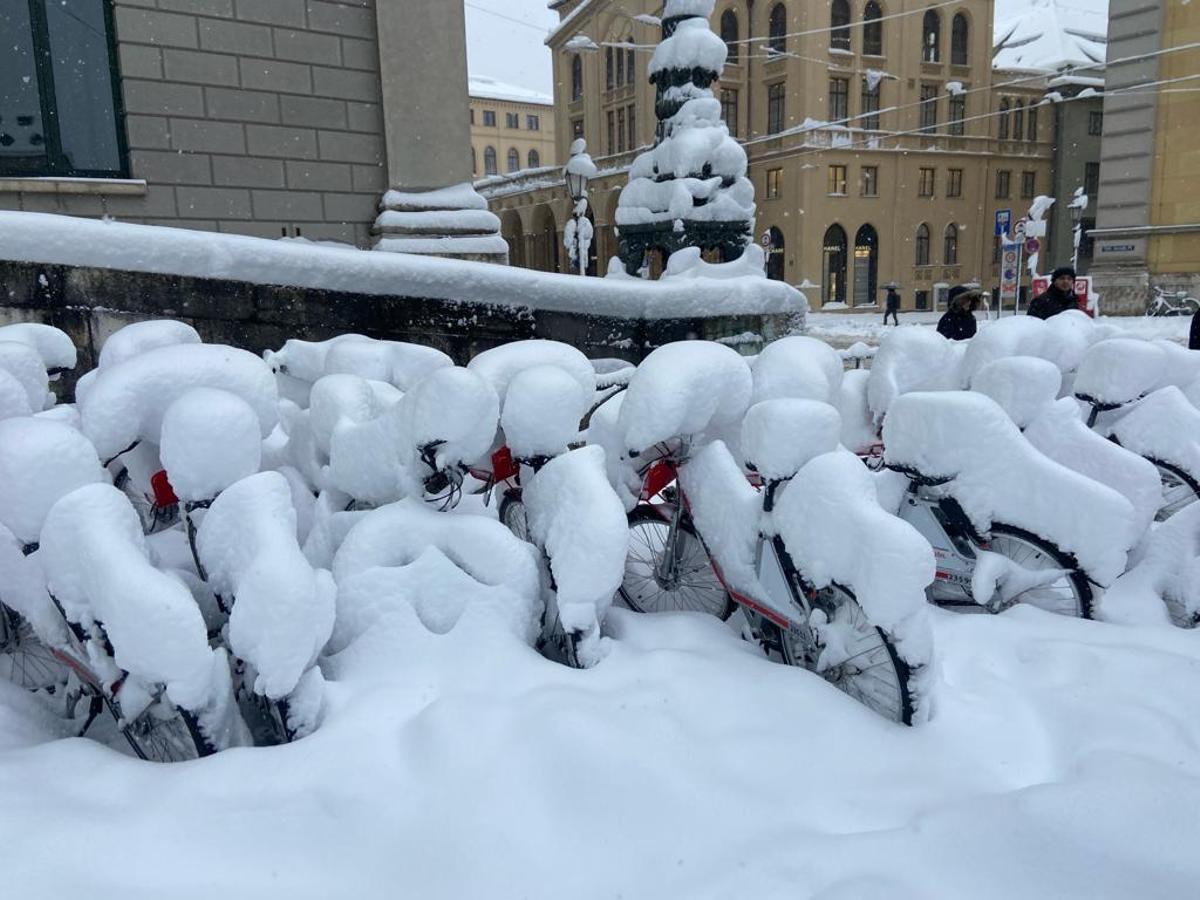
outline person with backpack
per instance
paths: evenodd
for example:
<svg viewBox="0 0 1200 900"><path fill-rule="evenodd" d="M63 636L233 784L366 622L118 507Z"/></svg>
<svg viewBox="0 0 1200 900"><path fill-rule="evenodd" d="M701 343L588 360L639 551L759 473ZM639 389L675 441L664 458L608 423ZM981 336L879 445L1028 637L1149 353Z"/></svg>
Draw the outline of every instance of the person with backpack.
<svg viewBox="0 0 1200 900"><path fill-rule="evenodd" d="M977 330L977 325L973 311L981 299L980 290L963 285L958 285L950 290L948 297L947 310L938 322L937 329L938 333L951 340L965 340L974 336Z"/></svg>

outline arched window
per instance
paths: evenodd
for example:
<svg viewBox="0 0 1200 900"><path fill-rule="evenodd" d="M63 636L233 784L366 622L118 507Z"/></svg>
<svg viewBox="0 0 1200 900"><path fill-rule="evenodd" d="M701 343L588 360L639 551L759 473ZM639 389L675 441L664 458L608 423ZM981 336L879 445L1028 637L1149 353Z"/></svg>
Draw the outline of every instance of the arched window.
<svg viewBox="0 0 1200 900"><path fill-rule="evenodd" d="M968 65L969 54L968 50L969 40L969 27L966 15L959 13L953 17L952 25L951 63L955 65L964 66Z"/></svg>
<svg viewBox="0 0 1200 900"><path fill-rule="evenodd" d="M940 16L933 10L927 10L924 16L922 30L922 58L923 62L936 63L940 62Z"/></svg>
<svg viewBox="0 0 1200 900"><path fill-rule="evenodd" d="M488 145L484 152L484 167L485 175L496 175L498 171L497 166L497 156L494 147Z"/></svg>
<svg viewBox="0 0 1200 900"><path fill-rule="evenodd" d="M769 229L770 241L770 247L767 253L766 275L769 279L783 281L785 277L785 237L779 228L773 226Z"/></svg>
<svg viewBox="0 0 1200 900"><path fill-rule="evenodd" d="M1024 107L1022 101L1016 101L1014 105L1012 128L1012 135L1014 140L1020 140L1024 132Z"/></svg>
<svg viewBox="0 0 1200 900"><path fill-rule="evenodd" d="M769 17L768 40L768 46L770 50L778 52L785 52L787 41L787 12L784 3L777 3L772 9Z"/></svg>
<svg viewBox="0 0 1200 900"><path fill-rule="evenodd" d="M957 224L951 222L946 228L944 233L943 264L947 266L958 265L958 234L959 230Z"/></svg>
<svg viewBox="0 0 1200 900"><path fill-rule="evenodd" d="M571 64L571 94L572 102L581 99L583 95L583 64L580 56L577 54L573 56Z"/></svg>
<svg viewBox="0 0 1200 900"><path fill-rule="evenodd" d="M998 121L998 138L1005 141L1009 136L1009 115L1010 103L1006 97L1001 100Z"/></svg>
<svg viewBox="0 0 1200 900"><path fill-rule="evenodd" d="M854 306L871 305L877 303L878 251L878 238L876 230L868 224L860 227L856 234L854 250L854 273L853 302Z"/></svg>
<svg viewBox="0 0 1200 900"><path fill-rule="evenodd" d="M532 169L540 166L540 155L537 149L531 149L528 153L528 167Z"/></svg>
<svg viewBox="0 0 1200 900"><path fill-rule="evenodd" d="M739 26L736 13L732 9L728 9L722 15L720 21L720 37L726 43L728 51L727 62L734 64L739 63Z"/></svg>
<svg viewBox="0 0 1200 900"><path fill-rule="evenodd" d="M1027 139L1031 142L1036 142L1038 138L1038 112L1037 107L1031 104L1027 112Z"/></svg>
<svg viewBox="0 0 1200 900"><path fill-rule="evenodd" d="M471 150L471 165L472 175L478 175L478 163L477 154L475 149L472 145Z"/></svg>
<svg viewBox="0 0 1200 900"><path fill-rule="evenodd" d="M829 227L824 236L823 253L823 263L822 302L826 304L831 303L846 303L847 241L846 233L841 226L836 224Z"/></svg>
<svg viewBox="0 0 1200 900"><path fill-rule="evenodd" d="M515 148L510 148L507 155L507 165L506 172L512 172L517 171L520 167L520 156L519 151Z"/></svg>
<svg viewBox="0 0 1200 900"><path fill-rule="evenodd" d="M864 9L863 42L863 55L883 56L882 23L882 13L880 5L874 0L869 0Z"/></svg>
<svg viewBox="0 0 1200 900"><path fill-rule="evenodd" d="M916 235L915 262L915 266L928 266L930 263L930 228L924 223L919 226Z"/></svg>
<svg viewBox="0 0 1200 900"><path fill-rule="evenodd" d="M831 49L851 50L850 25L850 9L848 0L832 0L830 7L830 24L831 28L830 41Z"/></svg>

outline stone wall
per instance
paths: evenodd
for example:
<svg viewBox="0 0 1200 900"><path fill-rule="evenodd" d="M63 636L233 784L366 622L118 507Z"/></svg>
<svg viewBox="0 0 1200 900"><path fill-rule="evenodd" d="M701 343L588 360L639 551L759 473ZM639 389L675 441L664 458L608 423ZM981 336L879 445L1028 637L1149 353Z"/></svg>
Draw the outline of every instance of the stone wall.
<svg viewBox="0 0 1200 900"><path fill-rule="evenodd" d="M768 339L784 335L790 322L787 315L757 315L641 320L572 312L524 309L473 302L341 292L319 289L86 267L0 260L0 324L35 320L64 329L81 349L75 376L92 368L105 338L129 322L155 318L176 318L192 324L206 341L225 343L255 352L279 348L287 338L318 340L349 332L422 344L443 350L461 364L485 349L516 340L542 337L576 345L591 358L616 357L636 362L661 343L689 338L728 339L743 353L759 348L746 334L758 334ZM62 382L67 396L73 387L73 377Z"/></svg>

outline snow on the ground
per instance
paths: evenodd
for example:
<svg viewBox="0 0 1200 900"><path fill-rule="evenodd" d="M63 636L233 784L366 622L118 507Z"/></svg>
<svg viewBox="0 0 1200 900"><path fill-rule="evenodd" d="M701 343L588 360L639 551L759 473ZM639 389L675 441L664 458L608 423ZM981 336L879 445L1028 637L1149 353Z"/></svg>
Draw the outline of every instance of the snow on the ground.
<svg viewBox="0 0 1200 900"><path fill-rule="evenodd" d="M807 314L805 334L825 340L837 348L847 348L860 341L876 346L882 337L891 331L914 326L934 328L943 313L933 311L903 312L899 314L900 326L883 325L880 313L842 313L811 311ZM1186 345L1191 317L1101 316L1096 319L1097 324L1111 325L1136 337L1147 339L1165 339ZM977 317L980 330L986 330L995 320L988 320L980 312Z"/></svg>
<svg viewBox="0 0 1200 900"><path fill-rule="evenodd" d="M1174 898L1192 896L1200 873L1200 790L1199 645L1193 632L1096 624L1020 607L996 618L933 612L942 673L931 722L915 729L891 725L809 673L768 661L716 619L690 614L612 614L612 650L597 668L578 672L547 661L513 637L480 645L481 634L460 626L441 636L411 628L405 654L382 642L358 658L353 680L330 681L326 723L308 739L283 748L231 750L204 761L166 766L140 763L89 740L55 740L55 725L14 688L0 683L0 852L7 882L23 898L58 897L467 897L788 898ZM125 852L62 852L90 833Z"/></svg>

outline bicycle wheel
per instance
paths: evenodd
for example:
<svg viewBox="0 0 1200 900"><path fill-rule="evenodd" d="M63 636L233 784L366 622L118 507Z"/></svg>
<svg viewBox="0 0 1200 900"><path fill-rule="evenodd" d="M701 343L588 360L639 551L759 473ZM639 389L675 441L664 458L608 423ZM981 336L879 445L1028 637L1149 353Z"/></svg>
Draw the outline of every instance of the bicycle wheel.
<svg viewBox="0 0 1200 900"><path fill-rule="evenodd" d="M520 491L510 490L504 494L499 510L499 521L512 533L521 540L532 543L529 533L527 518L527 512Z"/></svg>
<svg viewBox="0 0 1200 900"><path fill-rule="evenodd" d="M630 609L637 612L657 612L687 610L715 615L723 620L728 619L736 605L714 572L705 549L692 524L687 519L680 523L678 566L674 576L667 582L657 574L658 563L664 551L670 524L646 506L639 506L629 515L630 543L622 585L618 590L619 596Z"/></svg>
<svg viewBox="0 0 1200 900"><path fill-rule="evenodd" d="M915 707L913 669L900 657L891 641L882 630L872 624L852 593L835 584L818 592L812 602L814 613L823 613L826 621L815 629L804 629L797 632L780 628L781 650L786 663L814 671L831 684L891 721L912 726Z"/></svg>
<svg viewBox="0 0 1200 900"><path fill-rule="evenodd" d="M1009 599L1011 603L1025 603L1054 613L1088 619L1093 618L1093 593L1089 582L1074 560L1055 546L1020 528L998 523L993 525L987 549L1005 557L1024 569L1032 571L1054 569L1067 570L1064 574L1052 581L1029 588Z"/></svg>
<svg viewBox="0 0 1200 900"><path fill-rule="evenodd" d="M159 762L176 762L204 757L216 752L200 731L195 716L161 698L151 705L131 721L123 724L119 708L115 703L109 702L109 709L116 718L123 736L140 759Z"/></svg>
<svg viewBox="0 0 1200 900"><path fill-rule="evenodd" d="M1158 469L1163 491L1163 502L1155 516L1156 522L1162 522L1200 498L1200 485L1184 471L1172 464L1153 459L1149 459Z"/></svg>
<svg viewBox="0 0 1200 900"><path fill-rule="evenodd" d="M28 690L52 689L66 681L67 670L35 634L31 625L15 611L0 603L0 676Z"/></svg>

